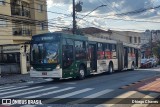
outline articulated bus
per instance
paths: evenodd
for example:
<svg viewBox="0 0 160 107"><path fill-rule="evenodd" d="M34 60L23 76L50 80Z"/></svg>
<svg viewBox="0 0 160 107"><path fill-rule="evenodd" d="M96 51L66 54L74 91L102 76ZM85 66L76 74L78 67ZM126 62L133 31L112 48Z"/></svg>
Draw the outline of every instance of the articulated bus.
<svg viewBox="0 0 160 107"><path fill-rule="evenodd" d="M95 74L99 74L105 72L110 74L114 72L114 71L129 70L127 69L133 70L140 65L140 51L136 46L129 44L123 43L119 41L103 39L94 37L90 37L78 35L73 35L61 33L45 33L47 34L42 34L33 36L31 41L30 60L31 65L30 76L33 77L51 78L55 79L72 78L76 78L83 79L88 75Z"/></svg>

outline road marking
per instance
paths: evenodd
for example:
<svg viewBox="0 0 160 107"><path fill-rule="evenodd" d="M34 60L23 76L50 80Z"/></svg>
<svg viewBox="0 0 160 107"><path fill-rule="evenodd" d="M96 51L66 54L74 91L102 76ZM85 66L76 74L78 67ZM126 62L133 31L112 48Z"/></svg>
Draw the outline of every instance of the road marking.
<svg viewBox="0 0 160 107"><path fill-rule="evenodd" d="M38 92L45 91L52 89L55 89L59 87L49 87L51 88L40 89L33 91L22 93L8 96L3 97L6 98L11 98L23 95L34 93ZM34 98L35 98L35 97L34 96Z"/></svg>
<svg viewBox="0 0 160 107"><path fill-rule="evenodd" d="M35 98L43 96L52 94L65 91L75 88L76 87L69 87L67 88L66 88L54 91L41 94L38 95L25 97L26 98Z"/></svg>
<svg viewBox="0 0 160 107"><path fill-rule="evenodd" d="M43 79L46 81L52 81L54 80L50 78L48 79Z"/></svg>
<svg viewBox="0 0 160 107"><path fill-rule="evenodd" d="M114 105L123 100L124 97L125 98L127 98L132 95L138 92L136 91L130 91L128 92L127 92L116 97L115 98L115 99L106 102L110 104L106 104L102 104L95 106L98 107L110 107ZM122 99L119 100L117 98L123 98ZM110 103L108 102L111 102L112 102L112 103L111 103ZM115 102L113 103L115 104L112 104L113 102Z"/></svg>
<svg viewBox="0 0 160 107"><path fill-rule="evenodd" d="M114 90L111 89L107 89L102 91L101 91L90 95L82 98L83 99L81 99L74 101L68 103L70 104L76 104L88 101L89 100L91 100L88 98L95 98L108 93Z"/></svg>
<svg viewBox="0 0 160 107"><path fill-rule="evenodd" d="M34 89L40 88L44 86L38 86L36 87L35 87L24 89L12 91L1 93L0 94L0 95L9 94L16 92L20 92L29 90Z"/></svg>
<svg viewBox="0 0 160 107"><path fill-rule="evenodd" d="M94 89L92 88L88 88L84 89L73 92L59 96L55 97L56 98L65 98L75 95L85 92L92 90Z"/></svg>
<svg viewBox="0 0 160 107"><path fill-rule="evenodd" d="M151 93L149 94L142 98L142 101L144 97L144 100L146 98L147 99L148 97L150 101L159 96L159 94L157 93ZM146 107L150 104L133 104L135 105L131 106L132 107Z"/></svg>
<svg viewBox="0 0 160 107"><path fill-rule="evenodd" d="M55 97L53 97L58 99L51 99L43 101L43 103L47 104L50 103L57 101L61 99L70 97L78 94L83 93L94 89L92 88L87 88L80 90L76 91L66 94Z"/></svg>
<svg viewBox="0 0 160 107"><path fill-rule="evenodd" d="M0 90L0 92L12 90L17 89L28 87L29 86L24 86L20 87L17 87L9 89L6 89Z"/></svg>
<svg viewBox="0 0 160 107"><path fill-rule="evenodd" d="M16 86L9 86L7 87L0 87L0 89L11 88Z"/></svg>
<svg viewBox="0 0 160 107"><path fill-rule="evenodd" d="M22 105L24 106L19 106L22 107L36 107L38 105Z"/></svg>
<svg viewBox="0 0 160 107"><path fill-rule="evenodd" d="M68 83L63 83L66 84L70 84L68 85L77 84L74 82L70 82Z"/></svg>

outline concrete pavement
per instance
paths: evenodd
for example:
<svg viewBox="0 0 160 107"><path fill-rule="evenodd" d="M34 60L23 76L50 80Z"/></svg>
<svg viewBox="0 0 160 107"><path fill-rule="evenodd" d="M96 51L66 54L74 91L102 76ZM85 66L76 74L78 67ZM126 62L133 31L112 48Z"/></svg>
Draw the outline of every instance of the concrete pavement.
<svg viewBox="0 0 160 107"><path fill-rule="evenodd" d="M11 75L7 75L0 77L0 85L12 84L26 82L35 81L36 83L36 81L40 82L44 82L44 79L40 78L32 78L28 75L30 74L9 74Z"/></svg>
<svg viewBox="0 0 160 107"><path fill-rule="evenodd" d="M115 106L115 102L120 103L124 102L127 103L127 99L124 98L129 98L128 100L135 98L149 98L154 96L158 96L157 92L141 90L138 90L138 87L134 87L134 89L130 87L131 88L125 88L123 89L119 87L121 87L133 83L137 82L138 83L134 85L137 85L141 83L146 80L150 79L157 76L157 75L159 71L158 69L150 70L144 70L126 71L118 73L115 73L111 75L99 75L91 76L87 78L84 80L78 81L80 80L62 80L58 82L47 81L47 82L29 84L27 83L20 84L16 84L0 86L0 97L3 98L30 98L28 99L37 98L41 98L44 100L43 103L49 103L53 104L52 106L58 107L56 106L63 107L72 107L77 105L80 106L77 104L90 104L85 107L102 106L99 104L108 104L102 101L107 100L107 99L111 100L109 104L111 106ZM35 105L33 106L40 107L45 107L48 105L44 104L46 105ZM137 105L131 104L127 105L129 106L122 106L125 107L131 107L130 105L133 105L133 107L137 107ZM74 104L72 105L66 105L66 102L70 104ZM55 104L63 104L61 105L53 105ZM18 107L17 105L13 105L13 106ZM97 101L101 101L98 104ZM145 85L141 85L140 87L144 86ZM105 106L101 105L103 106L101 107L107 107ZM118 105L116 106L118 107L120 106ZM94 104L96 105L91 105ZM26 107L28 106L27 104Z"/></svg>

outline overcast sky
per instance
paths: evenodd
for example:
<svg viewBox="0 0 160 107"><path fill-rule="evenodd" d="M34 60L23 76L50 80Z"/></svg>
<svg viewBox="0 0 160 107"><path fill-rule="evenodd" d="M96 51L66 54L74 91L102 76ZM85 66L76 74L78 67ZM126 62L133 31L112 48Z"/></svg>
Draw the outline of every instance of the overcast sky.
<svg viewBox="0 0 160 107"><path fill-rule="evenodd" d="M83 6L83 8L81 12L77 13L77 23L78 27L82 28L87 27L97 27L105 30L109 29L120 30L138 30L136 31L149 29L150 30L160 30L160 12L160 8L152 9L139 13L123 15L120 16L115 14L123 13L146 8L155 7L160 5L160 0L76 0L76 2L80 1L83 2L82 8ZM51 31L60 30L53 26L68 27L71 28L72 26L72 0L49 0L47 1L48 7L48 11L54 11L52 12L64 13L59 15L58 14L50 13L48 12L48 19L54 19L48 21L54 25L49 27ZM108 6L101 7L94 11L82 20L79 20L79 18L83 18L82 17L96 8L102 5L106 5ZM137 22L132 20L134 20L141 21L153 21L151 22ZM90 17L90 16L94 16L95 17ZM70 16L66 16L66 14L68 15ZM131 20L133 21L129 21L127 20ZM155 22L159 22L159 23L155 23ZM124 20L119 20L122 19Z"/></svg>

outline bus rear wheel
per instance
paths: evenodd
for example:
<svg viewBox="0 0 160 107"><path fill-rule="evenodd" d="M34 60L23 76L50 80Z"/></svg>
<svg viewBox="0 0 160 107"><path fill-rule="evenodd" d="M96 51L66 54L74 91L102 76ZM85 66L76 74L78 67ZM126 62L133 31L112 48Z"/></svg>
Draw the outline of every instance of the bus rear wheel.
<svg viewBox="0 0 160 107"><path fill-rule="evenodd" d="M79 71L78 79L81 80L83 80L85 77L85 70L83 66L80 66Z"/></svg>

